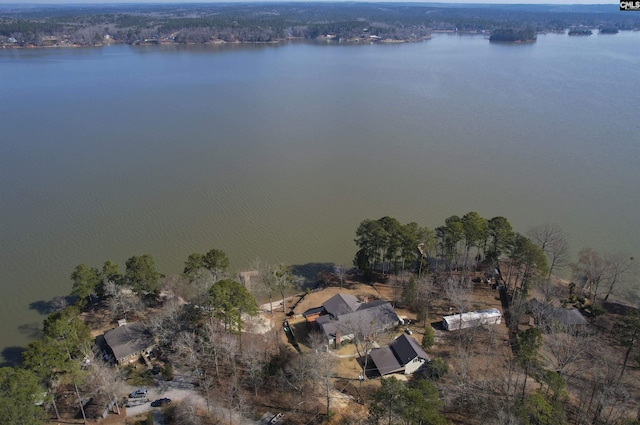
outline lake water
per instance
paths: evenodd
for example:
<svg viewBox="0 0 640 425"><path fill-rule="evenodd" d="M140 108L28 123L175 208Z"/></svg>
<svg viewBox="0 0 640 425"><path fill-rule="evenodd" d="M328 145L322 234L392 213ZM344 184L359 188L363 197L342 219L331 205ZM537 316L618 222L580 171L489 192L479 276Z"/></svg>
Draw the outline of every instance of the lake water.
<svg viewBox="0 0 640 425"><path fill-rule="evenodd" d="M123 265L131 255L152 254L161 273L179 272L188 254L218 248L227 252L236 270L247 268L254 258L291 264L340 263L350 265L355 251L354 232L361 220L387 215L433 227L441 225L446 217L475 210L485 217L506 216L519 232L545 222L559 223L569 234L574 252L585 246L639 256L640 166L640 32L608 36L572 37L556 34L539 36L537 43L525 45L494 44L479 36L437 35L431 40L417 44L352 46L294 43L271 46L110 47L86 49L0 50L0 289L0 345L8 359L35 334L43 318L39 311L50 298L71 292L70 272L80 262L99 267L107 258Z"/></svg>

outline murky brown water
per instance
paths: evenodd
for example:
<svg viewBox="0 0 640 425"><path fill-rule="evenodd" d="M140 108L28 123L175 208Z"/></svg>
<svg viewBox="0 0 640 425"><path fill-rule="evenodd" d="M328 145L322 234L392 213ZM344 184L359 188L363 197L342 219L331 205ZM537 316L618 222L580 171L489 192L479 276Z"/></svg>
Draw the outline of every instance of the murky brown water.
<svg viewBox="0 0 640 425"><path fill-rule="evenodd" d="M38 312L51 297L71 291L70 272L79 262L97 266L109 258L123 266L129 256L152 253L162 273L178 272L187 255L214 247L225 250L239 270L256 258L289 263L352 263L354 230L362 219L388 215L430 226L440 225L446 217L474 210L487 217L506 215L520 232L547 221L559 223L570 235L574 249L589 245L604 251L619 249L639 255L640 119L640 33L623 34L577 38L560 35L542 35L535 44L518 46L490 44L485 38L440 35L427 42L407 45L333 46L306 44L219 49L116 46L98 49L0 51L0 288L0 345L10 357L13 347L25 344L44 318Z"/></svg>

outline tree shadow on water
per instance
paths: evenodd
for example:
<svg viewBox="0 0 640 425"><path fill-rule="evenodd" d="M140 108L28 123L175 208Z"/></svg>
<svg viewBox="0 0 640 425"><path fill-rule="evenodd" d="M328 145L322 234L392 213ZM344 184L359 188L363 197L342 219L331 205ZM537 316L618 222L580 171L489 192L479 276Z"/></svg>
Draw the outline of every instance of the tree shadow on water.
<svg viewBox="0 0 640 425"><path fill-rule="evenodd" d="M0 363L0 367L16 367L22 365L22 354L26 348L17 346L13 346L11 347L7 347L2 350L1 355L2 359L2 363Z"/></svg>
<svg viewBox="0 0 640 425"><path fill-rule="evenodd" d="M318 279L318 274L324 272L331 272L334 270L335 264L331 263L306 263L308 264L294 265L291 266L292 274L304 277L303 287L311 287L315 284Z"/></svg>
<svg viewBox="0 0 640 425"><path fill-rule="evenodd" d="M49 300L41 300L30 303L29 306L30 309L35 310L41 314L47 315L60 310L67 306L72 304L76 301L77 297L73 296L57 296Z"/></svg>
<svg viewBox="0 0 640 425"><path fill-rule="evenodd" d="M34 322L29 323L18 325L18 330L21 334L26 336L30 339L36 339L42 337L42 327L40 323Z"/></svg>

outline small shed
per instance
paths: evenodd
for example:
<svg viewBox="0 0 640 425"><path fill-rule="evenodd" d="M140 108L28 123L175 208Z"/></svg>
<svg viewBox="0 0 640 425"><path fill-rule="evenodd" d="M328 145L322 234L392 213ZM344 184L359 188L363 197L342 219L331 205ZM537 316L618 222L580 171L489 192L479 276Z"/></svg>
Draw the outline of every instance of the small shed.
<svg viewBox="0 0 640 425"><path fill-rule="evenodd" d="M371 350L370 355L380 374L383 375L394 373L404 373L406 376L412 374L421 368L425 363L431 361L427 354L414 338L407 336L403 334L395 340L388 346Z"/></svg>
<svg viewBox="0 0 640 425"><path fill-rule="evenodd" d="M106 418L111 410L115 405L115 401L105 396L101 395L95 398L91 398L88 403L84 406L86 417L93 419Z"/></svg>
<svg viewBox="0 0 640 425"><path fill-rule="evenodd" d="M443 317L443 325L446 330L450 331L469 328L486 325L500 324L502 316L499 310L495 308L446 316Z"/></svg>

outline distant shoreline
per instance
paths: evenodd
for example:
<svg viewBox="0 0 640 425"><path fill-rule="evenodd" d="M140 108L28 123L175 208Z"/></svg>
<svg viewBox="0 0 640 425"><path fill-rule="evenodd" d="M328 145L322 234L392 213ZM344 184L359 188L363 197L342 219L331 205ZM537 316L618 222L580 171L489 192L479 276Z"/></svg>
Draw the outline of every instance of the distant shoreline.
<svg viewBox="0 0 640 425"><path fill-rule="evenodd" d="M132 45L175 44L277 44L299 39L320 42L347 44L400 43L424 41L436 33L451 33L490 36L494 40L519 43L533 41L535 34L563 32L577 28L613 33L620 31L640 29L640 14L620 13L617 5L516 5L489 4L480 6L472 4L455 5L419 3L378 4L372 3L250 3L145 4L33 5L26 6L10 5L0 8L0 48L38 48L99 47L106 44L123 43Z"/></svg>
<svg viewBox="0 0 640 425"><path fill-rule="evenodd" d="M0 48L5 49L63 49L86 48L99 48L114 45L147 46L212 46L235 45L276 45L294 41L316 43L320 43L324 42L329 45L345 45L350 44L357 45L415 43L432 39L431 35L413 39L362 39L356 38L352 39L336 40L324 37L320 37L315 39L307 39L299 37L294 37L269 41L234 41L214 40L200 43L194 42L181 43L170 41L150 41L130 43L122 41L115 41L99 44L88 45L67 43L44 45L39 46L35 45L0 44ZM460 33L466 35L468 33Z"/></svg>

